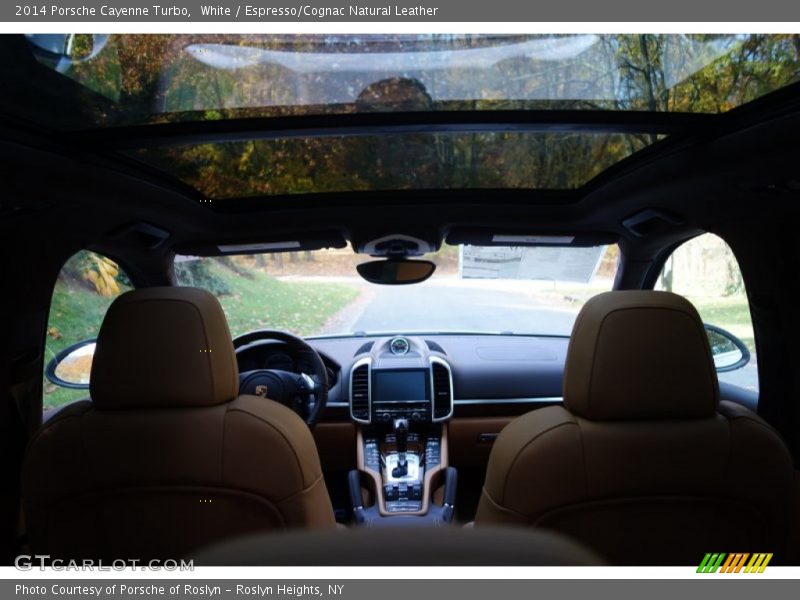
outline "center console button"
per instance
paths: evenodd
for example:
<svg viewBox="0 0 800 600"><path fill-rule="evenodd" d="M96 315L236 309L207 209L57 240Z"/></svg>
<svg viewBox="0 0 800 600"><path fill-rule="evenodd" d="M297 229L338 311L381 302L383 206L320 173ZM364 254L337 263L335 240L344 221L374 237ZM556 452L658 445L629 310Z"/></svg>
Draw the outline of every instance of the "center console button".
<svg viewBox="0 0 800 600"><path fill-rule="evenodd" d="M415 501L398 501L387 504L387 511L391 513L410 512L416 512L421 510L421 502Z"/></svg>

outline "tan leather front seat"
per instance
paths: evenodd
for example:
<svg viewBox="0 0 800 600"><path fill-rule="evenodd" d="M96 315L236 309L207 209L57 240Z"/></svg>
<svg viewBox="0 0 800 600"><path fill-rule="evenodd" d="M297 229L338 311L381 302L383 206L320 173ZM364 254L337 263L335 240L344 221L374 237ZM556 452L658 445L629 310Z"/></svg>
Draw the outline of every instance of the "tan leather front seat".
<svg viewBox="0 0 800 600"><path fill-rule="evenodd" d="M238 396L238 368L226 319L215 296L193 288L151 288L125 293L111 305L100 331L91 376L91 399L67 407L42 427L29 445L23 468L24 509L32 550L57 557L144 558L179 557L203 545L244 533L295 528L335 528L335 522L314 442L306 424L288 408L258 396Z"/></svg>
<svg viewBox="0 0 800 600"><path fill-rule="evenodd" d="M512 525L542 527L562 532L588 545L612 563L626 565L698 565L706 552L773 552L780 562L788 529L793 472L790 456L780 437L765 421L741 406L719 400L718 383L707 337L697 312L687 300L666 292L628 291L602 294L588 301L576 320L567 356L564 383L564 406L540 409L516 419L503 430L492 449L475 525Z"/></svg>

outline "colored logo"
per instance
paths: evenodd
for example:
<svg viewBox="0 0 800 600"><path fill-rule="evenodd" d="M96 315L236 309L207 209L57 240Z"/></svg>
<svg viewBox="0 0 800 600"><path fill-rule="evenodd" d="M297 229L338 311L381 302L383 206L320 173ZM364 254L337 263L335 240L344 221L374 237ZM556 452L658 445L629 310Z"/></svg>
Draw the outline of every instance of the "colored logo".
<svg viewBox="0 0 800 600"><path fill-rule="evenodd" d="M699 573L763 573L773 556L773 553L706 553L696 572Z"/></svg>

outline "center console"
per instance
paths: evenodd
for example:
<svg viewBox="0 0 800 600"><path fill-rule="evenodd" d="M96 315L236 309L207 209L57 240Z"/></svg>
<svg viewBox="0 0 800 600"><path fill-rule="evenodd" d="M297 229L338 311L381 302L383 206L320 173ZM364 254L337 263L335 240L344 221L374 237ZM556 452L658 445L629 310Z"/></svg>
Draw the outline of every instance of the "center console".
<svg viewBox="0 0 800 600"><path fill-rule="evenodd" d="M451 370L445 358L432 352L424 341L416 338L397 337L380 340L354 361L350 377L350 402L351 418L360 425L357 437L357 469L350 473L349 486L355 522L371 526L396 525L401 522L389 517L417 517L411 521L417 525L424 521L438 524L452 521L455 499L456 471L448 465L446 422L453 413L453 384Z"/></svg>

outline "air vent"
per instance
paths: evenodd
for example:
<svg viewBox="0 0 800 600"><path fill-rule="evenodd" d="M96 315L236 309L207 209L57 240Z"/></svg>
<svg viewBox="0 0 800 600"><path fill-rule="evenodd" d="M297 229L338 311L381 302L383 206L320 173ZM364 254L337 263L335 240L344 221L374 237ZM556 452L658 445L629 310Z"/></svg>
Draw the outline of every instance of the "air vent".
<svg viewBox="0 0 800 600"><path fill-rule="evenodd" d="M446 354L443 348L437 342L430 340L425 340L425 342L430 351L440 352L438 353Z"/></svg>
<svg viewBox="0 0 800 600"><path fill-rule="evenodd" d="M357 356L366 353L370 352L374 344L374 341L370 341L365 343L356 351L356 352L354 356Z"/></svg>
<svg viewBox="0 0 800 600"><path fill-rule="evenodd" d="M433 421L441 421L450 417L453 412L453 398L452 375L449 365L443 360L436 357L430 357L431 362L433 386Z"/></svg>
<svg viewBox="0 0 800 600"><path fill-rule="evenodd" d="M363 359L355 364L351 372L350 381L350 410L352 419L357 422L366 423L370 422L371 399L370 388L370 359Z"/></svg>

